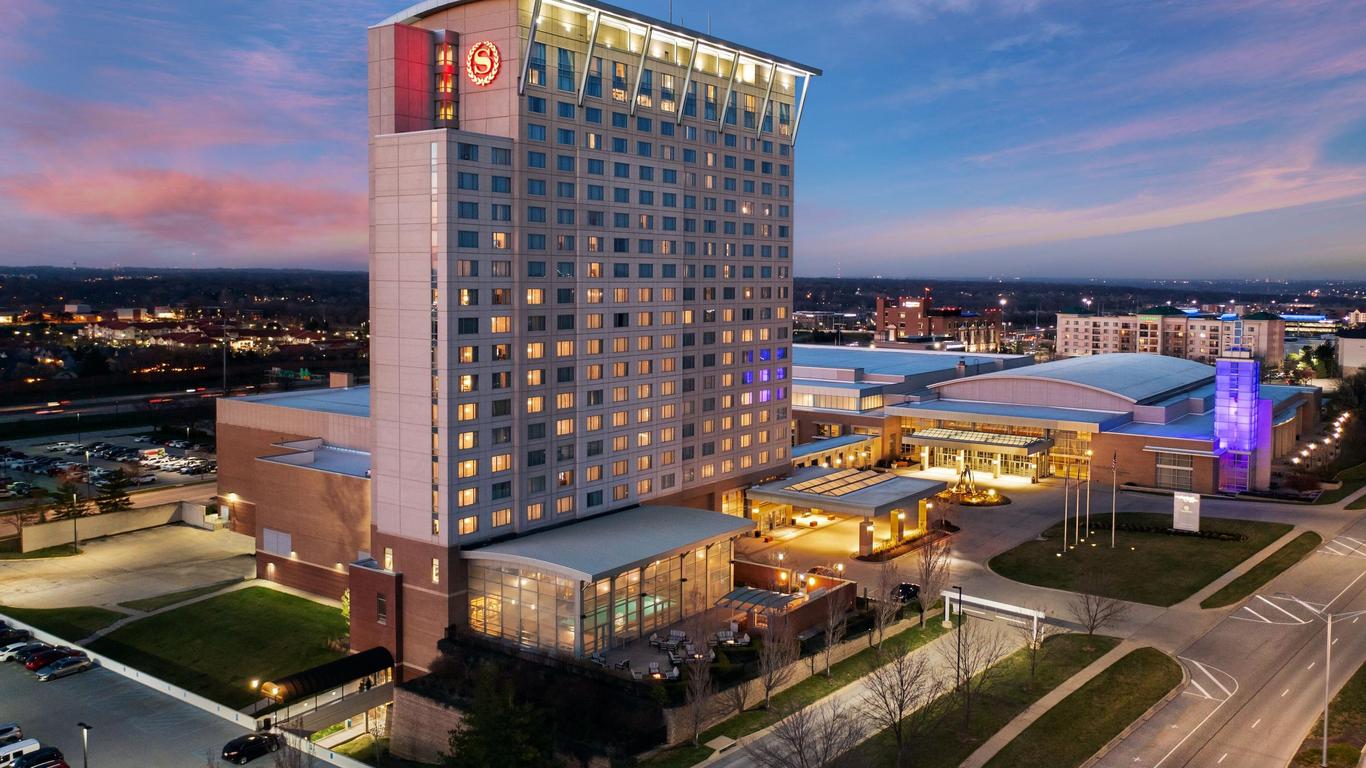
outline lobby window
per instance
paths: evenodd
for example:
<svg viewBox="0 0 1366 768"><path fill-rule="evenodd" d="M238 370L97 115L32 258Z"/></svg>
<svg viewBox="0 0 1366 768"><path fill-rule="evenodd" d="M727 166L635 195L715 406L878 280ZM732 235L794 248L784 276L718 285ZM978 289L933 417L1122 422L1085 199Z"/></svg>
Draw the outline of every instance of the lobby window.
<svg viewBox="0 0 1366 768"><path fill-rule="evenodd" d="M471 535L478 531L478 520L477 516L470 515L459 519L458 524L458 533L461 535Z"/></svg>
<svg viewBox="0 0 1366 768"><path fill-rule="evenodd" d="M383 568L390 571L394 570L394 557L392 547L385 547L383 551Z"/></svg>

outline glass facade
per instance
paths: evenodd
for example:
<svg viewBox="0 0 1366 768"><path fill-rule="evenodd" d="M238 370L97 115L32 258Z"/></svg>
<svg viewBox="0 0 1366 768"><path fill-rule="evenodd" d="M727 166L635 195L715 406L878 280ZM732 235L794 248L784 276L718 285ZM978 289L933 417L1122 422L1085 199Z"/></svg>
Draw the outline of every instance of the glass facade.
<svg viewBox="0 0 1366 768"><path fill-rule="evenodd" d="M574 591L578 581L551 573L509 565L500 565L487 561L470 561L468 574L469 624L474 631L524 647L573 654L577 621Z"/></svg>

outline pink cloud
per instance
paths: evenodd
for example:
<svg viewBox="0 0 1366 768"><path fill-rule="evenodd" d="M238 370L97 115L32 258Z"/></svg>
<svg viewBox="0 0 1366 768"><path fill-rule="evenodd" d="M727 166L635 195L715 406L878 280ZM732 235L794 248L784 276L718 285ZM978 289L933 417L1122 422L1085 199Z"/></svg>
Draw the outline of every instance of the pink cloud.
<svg viewBox="0 0 1366 768"><path fill-rule="evenodd" d="M234 176L197 175L183 172L136 169L124 171L100 171L84 174L28 174L0 180L0 193L28 213L99 224L115 224L163 241L203 247L223 248L260 247L293 249L311 244L334 246L339 242L350 243L359 253L365 248L366 203L362 195L335 190L303 180L293 183L264 181Z"/></svg>

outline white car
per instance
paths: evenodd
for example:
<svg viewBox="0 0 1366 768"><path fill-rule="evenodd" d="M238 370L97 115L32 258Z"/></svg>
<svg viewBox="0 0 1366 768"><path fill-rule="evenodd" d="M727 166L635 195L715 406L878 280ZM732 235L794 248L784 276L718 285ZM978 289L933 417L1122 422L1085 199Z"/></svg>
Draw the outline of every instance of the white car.
<svg viewBox="0 0 1366 768"><path fill-rule="evenodd" d="M13 661L15 654L31 646L42 645L47 644L31 640L25 640L9 644L0 649L0 661Z"/></svg>

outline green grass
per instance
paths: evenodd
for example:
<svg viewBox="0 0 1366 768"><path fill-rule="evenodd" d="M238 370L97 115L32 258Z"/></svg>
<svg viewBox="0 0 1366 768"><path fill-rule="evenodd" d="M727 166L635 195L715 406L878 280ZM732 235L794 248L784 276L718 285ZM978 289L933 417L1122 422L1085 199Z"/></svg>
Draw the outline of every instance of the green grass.
<svg viewBox="0 0 1366 768"><path fill-rule="evenodd" d="M58 636L64 640L74 643L126 616L125 614L103 608L88 606L46 609L23 608L0 606L0 613Z"/></svg>
<svg viewBox="0 0 1366 768"><path fill-rule="evenodd" d="M974 700L972 726L964 732L959 711L951 710L941 724L908 745L916 768L952 768L959 765L994 734L1036 701L1116 646L1120 640L1111 637L1071 634L1053 637L1045 642L1045 654L1039 663L1035 678L1030 680L1027 650L1021 649L1003 659L995 683ZM895 764L895 743L889 732L885 731L875 735L841 758L836 764L845 768L862 768L866 766L890 766ZM1017 763L1013 765L1055 765L1050 760L1033 763Z"/></svg>
<svg viewBox="0 0 1366 768"><path fill-rule="evenodd" d="M869 647L832 666L829 679L824 675L821 660L817 659L818 673L772 696L772 709L762 709L762 700L750 702L751 708L724 721L702 733L699 740L704 744L720 735L736 739L767 727L778 719L774 712L809 705L862 677L879 665L879 655L876 648ZM913 627L883 640L883 654L903 654L921 646L946 632L934 611L929 611L925 627ZM640 763L649 768L687 768L711 755L710 749L689 744L665 750Z"/></svg>
<svg viewBox="0 0 1366 768"><path fill-rule="evenodd" d="M1298 562L1322 543L1321 535L1310 531L1301 534L1253 567L1202 601L1200 605L1202 609L1215 608L1230 605L1243 599Z"/></svg>
<svg viewBox="0 0 1366 768"><path fill-rule="evenodd" d="M379 738L381 755L379 763L374 761L374 737L369 734L363 734L358 737L335 747L331 751L379 768L428 768L428 764L401 759L388 754L389 739L385 737Z"/></svg>
<svg viewBox="0 0 1366 768"><path fill-rule="evenodd" d="M998 574L1020 582L1069 591L1086 591L1114 598L1166 607L1180 602L1293 529L1287 524L1207 517L1200 522L1203 530L1243 534L1243 541L1225 541L1160 533L1118 531L1115 549L1109 547L1108 535L1097 535L1094 548L1086 543L1060 556L1062 524L1054 525L1042 533L1043 539L1026 542L991 559L988 566ZM1171 526L1172 515L1157 513L1129 513L1118 516L1123 522L1139 526Z"/></svg>
<svg viewBox="0 0 1366 768"><path fill-rule="evenodd" d="M259 698L248 686L252 679L266 681L337 659L342 655L328 647L328 641L345 633L347 626L338 609L263 587L253 587L224 594L131 623L94 642L90 648L168 682L234 708L242 708Z"/></svg>
<svg viewBox="0 0 1366 768"><path fill-rule="evenodd" d="M1330 707L1329 764L1332 768L1354 768L1358 763L1361 753L1360 745L1366 742L1366 666L1361 666L1334 698ZM1319 717L1291 765L1316 766L1320 764L1322 729L1322 718Z"/></svg>
<svg viewBox="0 0 1366 768"><path fill-rule="evenodd" d="M82 552L69 543L25 553L19 550L20 543L18 537L0 543L0 560L21 560L73 556Z"/></svg>
<svg viewBox="0 0 1366 768"><path fill-rule="evenodd" d="M1366 461L1343 469L1335 474L1334 479L1341 481L1341 488L1328 490L1321 493L1314 503L1319 504L1333 504L1341 501L1366 486ZM1348 508L1359 509L1366 507L1354 505Z"/></svg>
<svg viewBox="0 0 1366 768"><path fill-rule="evenodd" d="M1172 658L1156 649L1146 647L1132 651L1080 687L1038 718L988 762L986 768L1043 765L1058 768L1081 765L1182 681L1181 667Z"/></svg>
<svg viewBox="0 0 1366 768"><path fill-rule="evenodd" d="M1366 495L1363 495L1347 505L1345 509L1354 511L1359 510L1366 510Z"/></svg>
<svg viewBox="0 0 1366 768"><path fill-rule="evenodd" d="M121 606L144 612L148 612L189 600L204 595L209 594L241 581L241 579L230 579L206 586L168 593L157 596L119 603Z"/></svg>

